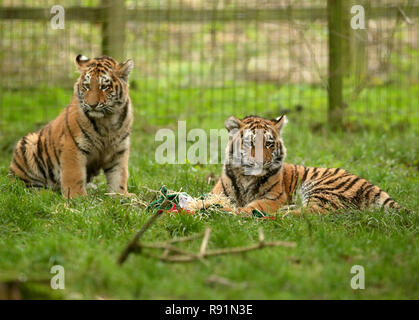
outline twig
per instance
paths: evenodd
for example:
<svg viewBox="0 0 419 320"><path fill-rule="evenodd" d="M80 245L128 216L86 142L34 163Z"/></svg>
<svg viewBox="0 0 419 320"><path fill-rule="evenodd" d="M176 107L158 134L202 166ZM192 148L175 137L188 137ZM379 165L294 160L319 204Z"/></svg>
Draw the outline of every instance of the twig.
<svg viewBox="0 0 419 320"><path fill-rule="evenodd" d="M199 252L197 253L190 252L179 248L173 245L175 243L179 243L192 240L202 236L203 233L176 239L172 239L165 242L155 243L138 243L138 241L142 235L155 221L164 211L160 210L150 218L146 222L126 247L118 260L119 264L123 263L131 252L143 254L150 257L158 259L165 262L190 262L198 260L205 262L204 257L229 254L236 254L268 247L294 247L297 245L293 242L276 241L270 242L266 242L262 227L258 231L258 243L245 247L225 248L223 249L207 250L208 245L211 233L211 229L207 228L204 233ZM143 248L156 249L160 249L164 250L162 255L160 256L144 252ZM176 253L173 255L170 253Z"/></svg>
<svg viewBox="0 0 419 320"><path fill-rule="evenodd" d="M254 250L261 249L267 247L289 247L293 248L296 244L292 242L263 242L265 243L260 243L246 247L242 247L221 249L207 251L200 257L192 255L177 255L169 257L159 257L160 260L167 262L191 262L201 258L212 256L230 254L236 254Z"/></svg>
<svg viewBox="0 0 419 320"><path fill-rule="evenodd" d="M262 228L259 228L258 232L259 234L259 244L263 244L265 240L263 230Z"/></svg>
<svg viewBox="0 0 419 320"><path fill-rule="evenodd" d="M245 282L241 282L241 283L231 281L231 280L226 278L215 275L212 275L206 279L205 283L211 285L211 286L218 285L229 287L245 288L249 285Z"/></svg>
<svg viewBox="0 0 419 320"><path fill-rule="evenodd" d="M198 254L191 253L170 245L154 244L144 244L133 246L132 250L133 252L145 254L147 256L155 258L165 262L190 262L204 259L205 257L229 254L237 254L264 248L269 247L289 247L293 248L297 245L293 242L287 242L279 241L269 242L265 242L263 232L258 236L262 236L263 241L260 241L256 244L250 246L244 247L228 248L222 249L218 249L207 251L202 251ZM163 249L165 250L162 256L157 256L152 254L146 253L140 249L145 248ZM174 252L178 253L177 255L169 256L168 252ZM201 249L206 242L207 241L202 241ZM209 237L209 231L208 233L208 239Z"/></svg>
<svg viewBox="0 0 419 320"><path fill-rule="evenodd" d="M211 232L211 229L209 228L208 227L205 231L205 232L202 243L201 244L199 255L201 258L204 257L205 253L209 240Z"/></svg>
<svg viewBox="0 0 419 320"><path fill-rule="evenodd" d="M156 220L163 212L164 211L159 210L149 218L146 222L140 229L136 235L133 238L124 250L118 260L118 263L121 264L125 261L133 247L135 247L139 238L143 235L143 234Z"/></svg>
<svg viewBox="0 0 419 320"><path fill-rule="evenodd" d="M161 245L163 244L146 243L142 243L140 244L135 244L131 249L132 252L141 253L143 248L161 249L165 249L165 251L174 252L181 254L181 255L192 256L196 257L195 253L188 252L177 247L167 244Z"/></svg>
<svg viewBox="0 0 419 320"><path fill-rule="evenodd" d="M399 6L397 6L397 8L400 13L404 19L407 24L413 24L412 20L407 16L403 9Z"/></svg>
<svg viewBox="0 0 419 320"><path fill-rule="evenodd" d="M231 253L232 254L241 253L243 252L255 250L260 248L271 247L289 247L293 248L297 245L293 242L273 241L275 242L266 242L260 243L246 247L240 247L232 248L220 249L209 251L206 252L205 256L210 256L227 254Z"/></svg>
<svg viewBox="0 0 419 320"><path fill-rule="evenodd" d="M166 247L163 253L162 258L167 258L169 256L170 252L171 252L169 247Z"/></svg>

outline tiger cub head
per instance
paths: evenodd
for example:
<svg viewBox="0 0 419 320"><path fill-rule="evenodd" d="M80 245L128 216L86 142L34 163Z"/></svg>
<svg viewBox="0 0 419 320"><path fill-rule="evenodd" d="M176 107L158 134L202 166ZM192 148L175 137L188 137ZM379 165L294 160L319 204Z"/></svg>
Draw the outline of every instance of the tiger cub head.
<svg viewBox="0 0 419 320"><path fill-rule="evenodd" d="M241 168L244 175L249 175L262 176L281 168L286 155L286 149L281 138L281 132L284 126L287 122L286 116L282 116L272 120L265 119L257 116L248 116L242 119L231 116L225 122L225 126L229 133L230 139L226 151L227 164L237 168Z"/></svg>
<svg viewBox="0 0 419 320"><path fill-rule="evenodd" d="M75 85L75 93L79 100L80 105L84 113L90 117L101 118L117 113L121 110L127 101L128 97L128 76L133 68L133 61L130 59L123 63L119 63L111 57L104 56L97 58L90 59L82 55L78 55L75 60L80 76Z"/></svg>

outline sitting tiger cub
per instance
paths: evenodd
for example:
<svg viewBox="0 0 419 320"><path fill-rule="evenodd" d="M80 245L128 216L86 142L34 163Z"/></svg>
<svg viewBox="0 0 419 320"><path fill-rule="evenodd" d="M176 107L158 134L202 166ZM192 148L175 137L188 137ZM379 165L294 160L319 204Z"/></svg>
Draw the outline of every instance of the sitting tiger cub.
<svg viewBox="0 0 419 320"><path fill-rule="evenodd" d="M79 195L86 195L86 184L103 169L106 176L109 191L121 194L127 194L128 163L130 144L130 134L133 121L133 109L129 95L128 86L128 76L133 67L133 60L128 60L123 63L119 63L110 57L104 56L92 59L80 55L76 56L76 66L81 74L74 87L74 92L71 103L65 108L57 118L38 131L27 135L18 141L10 168L11 176L20 178L27 186L42 187L49 187L55 190L61 189L63 195L70 198Z"/></svg>
<svg viewBox="0 0 419 320"><path fill-rule="evenodd" d="M224 165L222 175L211 193L227 196L238 208L238 213L251 214L255 209L266 213L275 213L286 208L288 212L295 214L301 213L301 209L291 209L284 205L292 203L297 190L301 192L303 205L309 212L320 212L333 211L351 208L382 207L400 209L399 205L385 192L373 184L342 169L321 168L307 167L285 163L286 149L281 138L281 132L287 120L285 115L273 120L269 120L256 116L248 116L241 120L232 116L226 120L225 125L230 135L230 140L226 149L226 161Z"/></svg>

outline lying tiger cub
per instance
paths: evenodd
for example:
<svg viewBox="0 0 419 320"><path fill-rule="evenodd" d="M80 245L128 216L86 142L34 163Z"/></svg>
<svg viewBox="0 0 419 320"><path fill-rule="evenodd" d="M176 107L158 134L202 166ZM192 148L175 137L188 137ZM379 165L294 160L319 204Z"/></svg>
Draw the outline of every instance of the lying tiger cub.
<svg viewBox="0 0 419 320"><path fill-rule="evenodd" d="M238 213L251 214L255 209L266 213L273 213L287 208L289 213L300 214L301 209L289 209L293 207L283 207L287 204L291 203L297 191L301 192L303 205L309 212L323 212L354 208L358 209L370 207L401 208L388 194L366 180L339 168L318 168L284 163L286 149L281 138L281 132L287 120L285 115L273 120L269 120L256 116L248 116L241 120L232 116L226 120L225 125L230 135L230 140L226 149L226 161L224 165L222 175L211 193L227 196L238 208Z"/></svg>
<svg viewBox="0 0 419 320"><path fill-rule="evenodd" d="M18 141L10 167L10 176L20 178L27 186L42 187L49 187L56 190L60 189L65 197L73 197L77 195L86 195L86 184L103 169L106 176L109 191L121 194L127 194L128 166L131 127L133 122L133 112L128 90L128 76L133 67L133 60L128 60L123 63L119 63L112 58L104 56L92 60L79 54L76 58L76 63L80 76L75 85L72 101L61 113L57 118L38 131L27 135Z"/></svg>

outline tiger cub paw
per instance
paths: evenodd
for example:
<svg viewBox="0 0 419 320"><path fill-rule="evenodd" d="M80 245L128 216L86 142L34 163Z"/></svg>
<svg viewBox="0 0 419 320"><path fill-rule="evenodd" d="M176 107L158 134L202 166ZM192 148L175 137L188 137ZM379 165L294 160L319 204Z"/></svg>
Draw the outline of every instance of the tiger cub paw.
<svg viewBox="0 0 419 320"><path fill-rule="evenodd" d="M247 207L240 207L235 210L235 214L244 217L252 217L252 214L253 208Z"/></svg>
<svg viewBox="0 0 419 320"><path fill-rule="evenodd" d="M69 199L81 196L87 196L87 192L85 190L81 190L73 191L69 188L65 190L62 190L62 196L63 194L64 198Z"/></svg>

